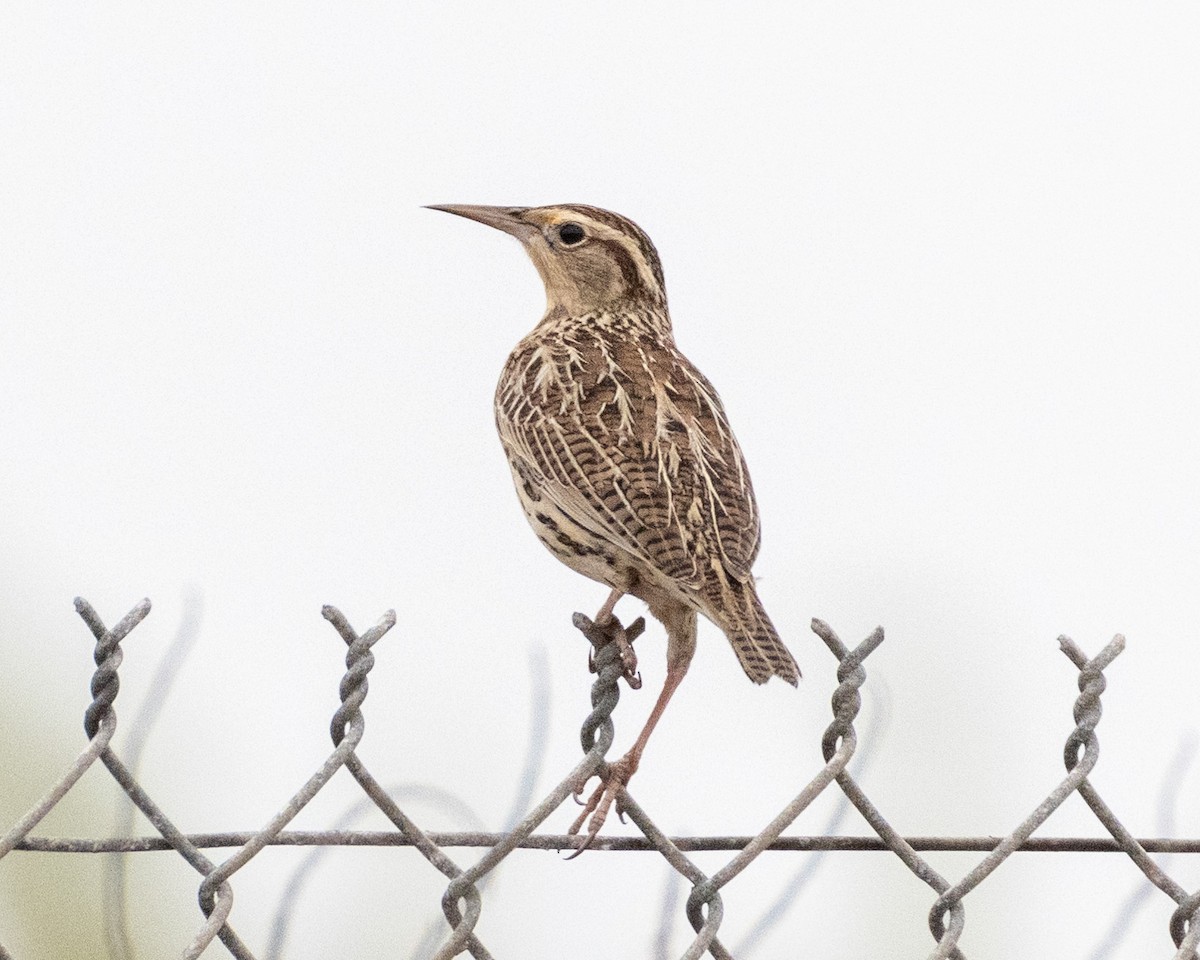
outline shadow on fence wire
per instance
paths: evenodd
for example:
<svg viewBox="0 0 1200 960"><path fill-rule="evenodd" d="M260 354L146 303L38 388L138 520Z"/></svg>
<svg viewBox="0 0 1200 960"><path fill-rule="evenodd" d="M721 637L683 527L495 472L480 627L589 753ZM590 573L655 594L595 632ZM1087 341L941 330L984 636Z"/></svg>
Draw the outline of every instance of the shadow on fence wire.
<svg viewBox="0 0 1200 960"><path fill-rule="evenodd" d="M363 704L374 659L372 648L397 622L391 610L360 636L337 609L326 605L322 612L348 647L338 706L330 726L334 750L326 761L263 829L252 833L185 835L166 816L109 746L117 724L113 706L119 687L120 643L151 611L145 599L110 629L84 599L74 605L96 639L94 672L84 726L90 743L50 791L0 839L0 859L12 850L55 852L134 852L174 848L201 876L199 902L204 921L181 956L195 959L217 938L240 960L255 956L229 923L233 902L232 876L267 845L412 845L449 880L441 904L448 926L433 957L446 960L466 951L477 960L493 957L473 931L482 911L481 883L515 848L570 849L581 841L566 835L534 835L534 831L591 775L603 772L614 735L613 716L623 669L616 641L577 614L575 623L595 646L592 709L581 730L582 760L507 833L426 833L400 809L392 795L377 782L354 751L364 735ZM1175 902L1168 926L1177 960L1200 960L1200 890L1190 894L1155 864L1147 852L1200 852L1200 841L1139 841L1128 832L1087 779L1099 756L1095 729L1100 719L1105 668L1123 651L1124 638L1118 635L1092 659L1065 636L1059 646L1079 671L1073 729L1063 750L1067 776L1004 838L904 838L890 825L846 769L858 743L854 723L862 703L859 690L867 679L863 663L884 638L882 627L850 650L827 624L815 619L811 627L838 661L838 685L832 696L833 720L821 739L825 766L761 832L751 837L668 838L628 792L625 797L626 813L644 836L596 838L592 850L656 850L691 888L684 909L696 936L681 957L727 960L733 956L717 936L725 913L720 891L765 850L890 850L937 895L927 918L936 945L928 958L965 958L957 945L965 926L964 899L1016 850L1124 851L1150 882ZM161 836L102 840L31 838L27 836L97 759L101 762ZM284 828L343 766L396 828L395 832L348 831L286 832ZM834 783L873 829L877 837L781 837L784 830L830 785ZM1073 792L1078 792L1113 839L1032 838L1032 834ZM962 878L952 884L919 855L918 850L980 850L987 855ZM731 860L709 877L685 854L698 850L737 851ZM445 852L447 848L475 848L487 851L465 869ZM209 859L201 848L234 846L235 852L218 864ZM0 944L0 960L14 959Z"/></svg>

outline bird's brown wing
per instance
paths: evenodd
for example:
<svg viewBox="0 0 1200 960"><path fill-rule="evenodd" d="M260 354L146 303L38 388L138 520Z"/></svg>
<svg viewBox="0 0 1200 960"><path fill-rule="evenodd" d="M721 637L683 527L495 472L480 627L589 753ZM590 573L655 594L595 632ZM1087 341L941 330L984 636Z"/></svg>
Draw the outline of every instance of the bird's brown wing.
<svg viewBox="0 0 1200 960"><path fill-rule="evenodd" d="M733 579L745 583L759 546L760 530L757 508L744 460L714 387L672 346L629 331L618 337L598 331L579 330L553 340L528 338L510 358L497 392L497 423L508 454L518 460L542 493L576 521L685 586L699 588L711 575L715 559Z"/></svg>
<svg viewBox="0 0 1200 960"><path fill-rule="evenodd" d="M740 583L748 580L761 543L761 530L758 509L745 459L730 426L722 404L713 386L684 356L676 353L677 373L686 385L687 399L681 398L675 402L691 418L695 435L702 438L687 463L697 476L696 487L702 491L701 500L708 515L706 524L715 531L724 567Z"/></svg>

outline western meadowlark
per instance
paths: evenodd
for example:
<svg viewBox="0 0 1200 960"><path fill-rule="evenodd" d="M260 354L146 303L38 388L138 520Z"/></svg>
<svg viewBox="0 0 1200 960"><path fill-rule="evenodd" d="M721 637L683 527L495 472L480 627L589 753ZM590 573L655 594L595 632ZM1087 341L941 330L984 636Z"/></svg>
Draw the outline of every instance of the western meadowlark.
<svg viewBox="0 0 1200 960"><path fill-rule="evenodd" d="M646 742L688 668L696 645L698 611L724 631L747 676L758 684L775 675L795 686L801 673L760 603L750 569L760 547L760 521L747 467L716 390L677 348L672 332L660 259L648 236L629 219L592 206L571 204L530 208L460 205L432 207L502 230L520 240L545 283L547 312L531 333L518 343L504 366L495 395L495 419L525 516L542 543L571 569L612 588L595 623L611 623L615 603L626 593L642 599L668 632L666 684L631 751L609 769L572 831L576 833L592 810L588 841L596 835L608 810L638 766Z"/></svg>

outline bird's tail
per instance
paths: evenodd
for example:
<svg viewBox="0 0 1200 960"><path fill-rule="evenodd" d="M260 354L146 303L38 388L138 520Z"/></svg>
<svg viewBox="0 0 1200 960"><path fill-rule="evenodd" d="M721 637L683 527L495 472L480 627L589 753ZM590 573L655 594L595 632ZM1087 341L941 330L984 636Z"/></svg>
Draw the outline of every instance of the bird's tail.
<svg viewBox="0 0 1200 960"><path fill-rule="evenodd" d="M755 683L764 683L772 676L777 676L794 686L798 684L801 673L795 660L780 638L757 595L753 580L744 582L726 581L710 592L709 600L712 608L720 614L713 618L725 632L747 676Z"/></svg>

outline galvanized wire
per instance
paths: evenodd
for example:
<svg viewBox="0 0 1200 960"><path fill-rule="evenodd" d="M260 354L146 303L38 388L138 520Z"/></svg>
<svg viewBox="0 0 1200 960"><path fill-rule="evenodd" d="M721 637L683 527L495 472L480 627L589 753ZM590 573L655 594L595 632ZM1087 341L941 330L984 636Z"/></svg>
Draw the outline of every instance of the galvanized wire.
<svg viewBox="0 0 1200 960"><path fill-rule="evenodd" d="M159 660L148 688L152 692L144 701L132 722L132 732L126 735L124 751L127 765L135 775L150 732L193 646L199 638L203 609L202 599L198 591L190 590L185 597L183 607L184 615L174 637ZM107 857L103 883L103 912L106 944L112 960L131 960L135 955L128 928L127 906L128 894L126 856ZM135 817L135 807L123 804L118 807L112 830L114 836L125 836L131 832Z"/></svg>
<svg viewBox="0 0 1200 960"><path fill-rule="evenodd" d="M85 838L29 837L16 844L14 850L62 854L139 853L174 849L162 837L133 837ZM313 847L403 847L416 845L404 833L366 830L330 829L324 830L282 831L269 839L268 846ZM817 853L882 852L893 849L878 836L844 835L783 835L766 847L765 851ZM1110 838L1082 837L1031 837L1016 849L1022 853L1125 853L1125 848ZM906 845L919 852L990 852L1002 841L1001 836L913 836L902 837ZM441 849L492 847L509 836L509 832L475 831L430 831L422 835ZM672 843L682 852L740 851L755 838L751 835L705 836L671 836ZM658 848L644 836L599 836L589 848L588 853L651 852ZM563 852L576 849L578 835L538 833L524 837L515 849ZM205 849L242 846L257 834L252 831L187 834L187 838L196 848ZM1138 838L1137 843L1149 853L1180 854L1200 853L1200 839ZM409 793L413 800L422 800L419 791L410 792L401 787L389 792Z"/></svg>
<svg viewBox="0 0 1200 960"><path fill-rule="evenodd" d="M643 624L601 627L577 615L576 624L593 645L592 709L581 729L582 759L506 832L425 832L369 772L356 751L365 733L363 708L375 659L372 648L396 623L392 610L360 636L337 609L325 606L323 613L347 646L346 666L330 728L334 751L260 831L186 835L175 827L112 749L123 640L151 611L145 600L109 629L86 601L78 599L75 607L96 640L92 698L84 713L88 745L44 796L0 838L0 858L15 849L50 853L129 852L175 849L199 875L200 927L178 955L195 959L217 938L240 960L255 956L231 927L234 875L268 846L413 846L448 880L440 905L448 927L433 957L445 960L466 952L478 960L494 958L475 932L484 907L481 887L503 861L520 848L579 850L579 837L533 832L592 776L606 772L622 678L629 681L615 632L634 638ZM867 677L864 662L885 638L881 628L850 650L822 620L812 626L838 662L838 685L831 698L833 718L822 738L823 765L776 816L754 836L668 837L627 789L621 792L620 806L642 836L595 838L589 854L653 849L691 889L682 907L695 935L681 957L733 960L718 935L726 913L721 892L766 850L891 851L936 894L927 919L935 944L929 960L965 959L959 943L966 926L965 899L1016 851L1093 851L1123 853L1175 906L1166 920L1177 960L1200 960L1200 891L1190 893L1149 856L1153 852L1200 852L1200 839L1133 838L1088 779L1099 759L1098 729L1106 668L1125 648L1119 634L1092 659L1068 638L1060 638L1061 649L1077 669L1079 694L1073 705L1074 726L1063 749L1066 775L1009 834L999 837L903 837L881 813L847 769L859 743L855 726ZM31 837L30 833L98 759L159 834L155 837L83 839ZM286 826L343 767L395 827L395 831L287 831ZM834 783L877 836L782 836L798 816ZM1072 792L1080 794L1111 839L1032 836ZM976 850L987 855L955 883L944 878L919 855L926 850ZM687 854L699 850L728 850L734 856L709 876ZM484 849L474 864L461 868L446 850ZM200 851L230 846L234 850L218 865ZM516 809L524 810L532 798L526 793ZM0 960L10 960L10 954L0 945Z"/></svg>

